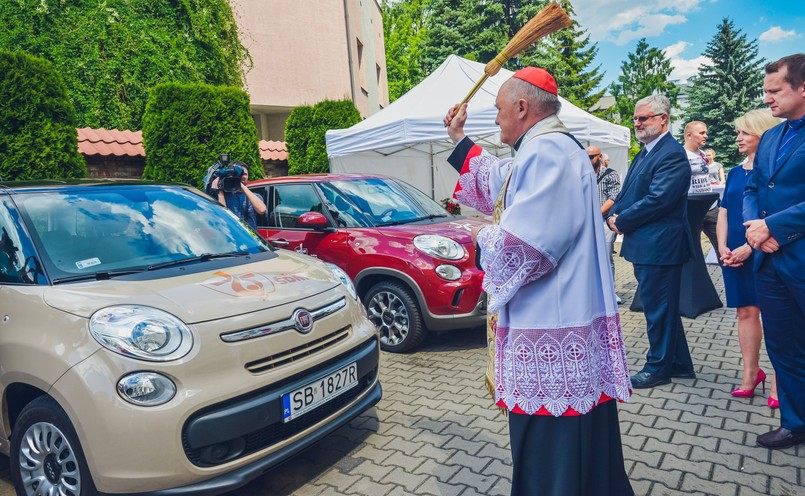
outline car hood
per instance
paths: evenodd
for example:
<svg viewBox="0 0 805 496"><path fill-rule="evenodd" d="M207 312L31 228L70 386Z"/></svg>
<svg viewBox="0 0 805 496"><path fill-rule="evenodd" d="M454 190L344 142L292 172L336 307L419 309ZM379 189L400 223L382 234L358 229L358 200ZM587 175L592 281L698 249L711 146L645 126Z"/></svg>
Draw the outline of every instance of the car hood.
<svg viewBox="0 0 805 496"><path fill-rule="evenodd" d="M169 312L189 324L235 316L283 305L327 291L340 283L324 264L312 258L287 252L278 252L279 256L273 259L233 266L218 270L180 276L137 281L118 279L52 286L45 291L44 297L46 304L63 311L87 318L100 309L108 306L126 304L150 306Z"/></svg>
<svg viewBox="0 0 805 496"><path fill-rule="evenodd" d="M454 240L464 245L472 245L474 242L472 238L472 232L475 227L489 225L488 221L475 218L458 218L460 219L451 220L429 224L405 224L397 226L393 226L377 227L378 231L389 237L397 238L412 239L416 236L425 234L434 235L440 235Z"/></svg>

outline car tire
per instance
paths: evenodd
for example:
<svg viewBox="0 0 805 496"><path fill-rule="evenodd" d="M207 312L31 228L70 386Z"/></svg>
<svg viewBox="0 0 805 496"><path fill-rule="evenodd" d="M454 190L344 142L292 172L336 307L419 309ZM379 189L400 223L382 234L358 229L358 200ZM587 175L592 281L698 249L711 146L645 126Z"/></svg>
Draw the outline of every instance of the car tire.
<svg viewBox="0 0 805 496"><path fill-rule="evenodd" d="M397 353L409 351L419 345L426 338L426 330L420 309L416 300L409 289L402 283L394 281L383 281L372 286L366 294L364 300L367 312L369 318L377 328L380 336L380 345L383 350Z"/></svg>
<svg viewBox="0 0 805 496"><path fill-rule="evenodd" d="M74 496L91 496L97 494L84 455L74 429L67 415L54 399L48 396L41 396L27 405L16 420L11 438L10 473L17 495L62 494Z"/></svg>

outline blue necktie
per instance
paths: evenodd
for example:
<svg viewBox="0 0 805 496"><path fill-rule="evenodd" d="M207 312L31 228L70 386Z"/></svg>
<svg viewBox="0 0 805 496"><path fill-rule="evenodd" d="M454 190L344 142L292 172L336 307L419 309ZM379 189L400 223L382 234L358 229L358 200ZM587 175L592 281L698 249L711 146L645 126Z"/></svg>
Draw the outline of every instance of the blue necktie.
<svg viewBox="0 0 805 496"><path fill-rule="evenodd" d="M638 154L635 159L634 165L635 167L637 166L641 163L648 153L646 147L643 147Z"/></svg>
<svg viewBox="0 0 805 496"><path fill-rule="evenodd" d="M779 147L776 159L776 166L781 165L781 159L786 156L787 153L790 149L799 131L805 123L805 120L799 118L799 120L787 122L788 128L781 141L780 147Z"/></svg>

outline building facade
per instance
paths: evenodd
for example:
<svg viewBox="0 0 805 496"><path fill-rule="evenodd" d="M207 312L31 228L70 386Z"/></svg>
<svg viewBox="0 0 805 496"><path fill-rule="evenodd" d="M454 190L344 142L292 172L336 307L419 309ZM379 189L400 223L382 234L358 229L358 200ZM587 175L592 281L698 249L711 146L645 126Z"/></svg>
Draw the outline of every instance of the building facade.
<svg viewBox="0 0 805 496"><path fill-rule="evenodd" d="M312 105L324 100L351 99L364 119L388 105L388 94L381 11L377 0L230 0L234 16L239 27L241 43L249 50L253 64L246 74L246 89L250 95L252 112L260 139L283 141L285 122L293 108L300 105Z"/></svg>

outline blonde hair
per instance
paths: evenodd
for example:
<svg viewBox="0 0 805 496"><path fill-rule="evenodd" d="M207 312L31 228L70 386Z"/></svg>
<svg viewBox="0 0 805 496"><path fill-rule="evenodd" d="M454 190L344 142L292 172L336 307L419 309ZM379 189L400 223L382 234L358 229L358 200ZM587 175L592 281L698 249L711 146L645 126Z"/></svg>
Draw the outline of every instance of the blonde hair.
<svg viewBox="0 0 805 496"><path fill-rule="evenodd" d="M734 123L736 129L755 136L761 136L764 132L780 123L781 119L775 118L769 108L752 110L737 118Z"/></svg>

